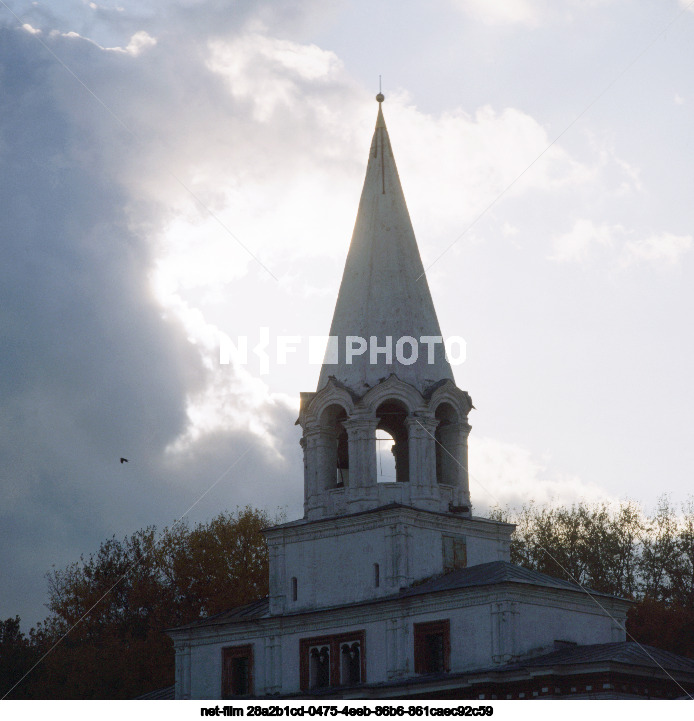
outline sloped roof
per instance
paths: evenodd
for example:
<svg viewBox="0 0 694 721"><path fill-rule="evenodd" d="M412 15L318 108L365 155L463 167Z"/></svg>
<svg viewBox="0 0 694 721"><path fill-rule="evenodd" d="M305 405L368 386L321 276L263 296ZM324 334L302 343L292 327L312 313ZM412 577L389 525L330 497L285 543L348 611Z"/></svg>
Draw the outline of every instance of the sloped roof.
<svg viewBox="0 0 694 721"><path fill-rule="evenodd" d="M460 569L417 583L394 594L337 607L336 606L313 609L304 609L285 614L293 616L333 610L340 608L363 606L434 593L467 588L490 586L506 583L556 589L584 593L584 589L577 584L550 576L546 574L520 567L504 561L489 562ZM265 598L168 630L177 631L227 623L237 623L269 616L269 598ZM615 598L616 597L588 589L592 596Z"/></svg>
<svg viewBox="0 0 694 721"><path fill-rule="evenodd" d="M458 569L404 589L400 592L400 596L409 596L470 587L511 583L575 591L585 593L584 589L576 583L553 577L543 573L518 566L505 561L494 561ZM611 595L587 589L594 596L615 597Z"/></svg>
<svg viewBox="0 0 694 721"><path fill-rule="evenodd" d="M227 610L211 616L196 620L188 624L175 627L175 629L166 629L171 631L178 630L190 629L201 626L214 625L222 624L226 622L232 623L245 621L266 616L269 614L269 598L265 597L250 603Z"/></svg>
<svg viewBox="0 0 694 721"><path fill-rule="evenodd" d="M618 642L612 643L570 646L565 647L546 654L496 667L494 671L508 671L517 669L590 664L605 662L642 666L671 671L694 673L694 660L663 650L634 642Z"/></svg>

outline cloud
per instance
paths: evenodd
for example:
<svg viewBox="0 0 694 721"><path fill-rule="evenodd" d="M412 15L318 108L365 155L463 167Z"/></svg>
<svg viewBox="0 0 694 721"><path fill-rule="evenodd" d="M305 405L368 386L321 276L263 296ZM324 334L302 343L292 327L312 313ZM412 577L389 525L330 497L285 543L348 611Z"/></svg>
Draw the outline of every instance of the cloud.
<svg viewBox="0 0 694 721"><path fill-rule="evenodd" d="M2 608L33 623L43 615L43 573L95 548L106 536L127 534L146 524L167 525L219 480L195 511L201 519L233 504L286 505L293 516L301 513L303 473L295 418L296 400L277 390L279 372L266 383L242 368L218 364L218 332L234 336L272 322L276 332L325 334L354 219L376 110L372 95L350 78L337 54L295 37L312 12L325 12L320 2L237 2L231 14L226 3L170 1L159 8L123 1L119 10L91 5L85 17L59 17L54 6L31 5L25 28L0 28L0 65L6 111L0 120L0 197L4 197L0 279L0 325L3 335L0 387L0 541L5 549L0 575L17 579L13 587L0 590ZM453 109L436 115L424 113L403 93L393 92L384 109L411 209L430 244L448 242L546 149L550 140L544 125L518 108ZM557 143L507 195L515 199L538 193L543 201L569 189L599 187L599 165L577 159ZM485 456L477 466L504 480L523 453L506 449L504 473ZM39 44L36 33L91 90L87 90ZM546 477L526 458L527 478ZM308 389L315 383L315 369L305 375ZM279 282L266 273L255 258L272 270Z"/></svg>
<svg viewBox="0 0 694 721"><path fill-rule="evenodd" d="M537 0L454 0L454 4L472 16L487 24L517 24L529 26L537 25L542 15L542 3Z"/></svg>
<svg viewBox="0 0 694 721"><path fill-rule="evenodd" d="M553 242L554 252L550 259L561 262L579 262L584 261L593 256L597 249L611 247L615 244L614 236L623 234L624 230L620 225L612 226L605 224L596 225L591 219L578 219L569 232L555 238Z"/></svg>
<svg viewBox="0 0 694 721"><path fill-rule="evenodd" d="M572 21L578 12L584 12L589 9L612 3L615 0L455 0L450 0L453 6L487 25L505 27L517 26L531 28L557 21Z"/></svg>
<svg viewBox="0 0 694 721"><path fill-rule="evenodd" d="M671 265L676 265L681 261L684 255L690 251L692 244L692 235L677 235L666 232L656 235L652 235L639 240L627 241L624 245L623 255L625 263L639 262L660 263Z"/></svg>
<svg viewBox="0 0 694 721"><path fill-rule="evenodd" d="M579 501L610 501L615 500L594 483L584 481L575 476L552 474L548 471L549 458L539 459L529 450L517 444L503 442L490 438L471 438L469 448L470 490L476 514L495 506L518 507L531 501L543 504L569 505Z"/></svg>
<svg viewBox="0 0 694 721"><path fill-rule="evenodd" d="M574 262L585 263L599 258L606 259L613 265L625 267L641 262L657 265L673 266L679 263L692 247L692 235L677 235L667 232L663 232L639 238L635 231L627 230L623 225L596 224L590 219L578 219L570 231L553 239L554 252L549 259L559 262Z"/></svg>
<svg viewBox="0 0 694 721"><path fill-rule="evenodd" d="M3 335L0 387L0 509L1 577L14 579L0 594L2 617L19 613L28 624L44 616L44 573L93 550L109 535L122 536L148 524L168 525L220 477L219 487L194 509L203 519L233 504L286 505L300 513L302 472L292 405L231 368L210 368L202 337L208 324L203 318L197 329L172 307L163 306L152 284L164 230L187 212L198 215L194 200L180 186L198 189L234 156L247 152L237 140L220 161L216 141L253 123L252 114L234 105L240 123L224 125L233 108L217 103L221 84L198 54L184 55L175 33L153 42L158 33L135 29L116 53L70 29L56 32L32 19L31 29L0 28L0 61L6 110L0 120L0 195L3 199L3 240L0 267L0 325ZM45 42L93 91L89 93L37 43L35 28L41 26ZM196 410L215 405L218 418ZM244 463L224 474L243 453ZM206 193L204 200L214 206L215 193ZM121 455L131 459L128 465L117 463Z"/></svg>

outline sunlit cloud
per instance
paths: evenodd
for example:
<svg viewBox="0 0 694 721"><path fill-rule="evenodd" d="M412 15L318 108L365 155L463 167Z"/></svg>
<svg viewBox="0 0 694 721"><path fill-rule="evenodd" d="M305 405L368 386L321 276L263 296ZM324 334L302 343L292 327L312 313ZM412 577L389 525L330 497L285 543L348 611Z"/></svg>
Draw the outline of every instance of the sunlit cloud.
<svg viewBox="0 0 694 721"><path fill-rule="evenodd" d="M649 236L643 239L627 241L624 246L623 257L625 263L638 262L663 263L669 265L675 265L681 261L684 255L690 251L692 246L692 235L677 235L667 232L663 233Z"/></svg>
<svg viewBox="0 0 694 721"><path fill-rule="evenodd" d="M541 504L569 505L579 501L610 501L615 500L595 483L585 481L576 476L552 473L548 470L549 458L537 458L531 451L517 444L503 442L490 438L470 437L469 448L470 492L476 512L496 506L518 507L531 501Z"/></svg>
<svg viewBox="0 0 694 721"><path fill-rule="evenodd" d="M622 236L624 232L623 227L618 225L612 226L605 224L595 224L591 219L578 219L569 232L555 238L553 242L554 252L549 259L561 262L579 262L587 260L594 255L598 249L608 248L614 245L616 235Z"/></svg>
<svg viewBox="0 0 694 721"><path fill-rule="evenodd" d="M611 264L625 267L640 262L664 265L677 265L692 247L692 235L678 235L667 232L663 232L639 238L636 231L628 230L621 225L596 224L588 219L578 219L570 231L554 238L553 243L554 252L549 259L559 262L573 262L582 263L594 260L599 257L608 259Z"/></svg>
<svg viewBox="0 0 694 721"><path fill-rule="evenodd" d="M539 22L542 12L542 3L537 0L453 0L454 4L473 16L488 24L508 24L535 25Z"/></svg>

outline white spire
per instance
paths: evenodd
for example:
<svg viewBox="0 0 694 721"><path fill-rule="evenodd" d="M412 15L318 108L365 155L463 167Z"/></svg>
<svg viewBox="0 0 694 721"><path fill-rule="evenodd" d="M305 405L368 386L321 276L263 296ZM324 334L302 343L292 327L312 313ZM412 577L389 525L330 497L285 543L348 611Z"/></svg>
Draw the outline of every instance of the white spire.
<svg viewBox="0 0 694 721"><path fill-rule="evenodd" d="M399 178L381 106L383 96L378 93L379 110L357 217L329 335L338 337L338 364L323 364L317 390L324 387L331 375L360 396L368 389L393 373L423 393L440 380L453 379L451 367L445 359L442 343L431 347L435 352L434 364L428 362L428 347L420 342L421 336L440 337L441 333ZM377 336L377 346L384 349L388 335L392 338L393 361L388 365L385 353L378 353L374 365L368 348L364 354L352 356L352 364L347 363L345 349L347 336L357 336L369 343L372 336ZM399 339L408 336L418 340L418 359L408 366L397 361L396 344ZM412 348L407 343L403 348L404 358L409 359Z"/></svg>

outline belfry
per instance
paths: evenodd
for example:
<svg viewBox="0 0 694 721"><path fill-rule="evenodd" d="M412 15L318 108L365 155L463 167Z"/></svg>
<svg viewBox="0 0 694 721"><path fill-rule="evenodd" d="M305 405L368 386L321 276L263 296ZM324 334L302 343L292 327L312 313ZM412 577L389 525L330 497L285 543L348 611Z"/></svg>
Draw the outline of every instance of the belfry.
<svg viewBox="0 0 694 721"><path fill-rule="evenodd" d="M331 338L315 392L301 393L299 419L304 460L304 515L300 519L264 530L269 550L269 595L250 604L168 631L176 646L176 698L440 698L617 697L625 653L631 660L629 684L653 685L654 671L639 645L625 642L624 620L630 602L509 563L513 525L473 515L468 478L469 395L455 384L393 156L379 93L379 108L359 207L330 331ZM380 430L393 439L395 477L384 483L378 476L376 437ZM649 648L647 657L664 653ZM688 677L694 686L694 663Z"/></svg>
<svg viewBox="0 0 694 721"><path fill-rule="evenodd" d="M323 363L316 393L302 393L300 423L304 431L302 440L305 456L305 517L313 519L366 510L393 503L403 503L414 508L470 515L467 457L468 414L471 408L470 396L456 387L444 349L443 340L397 171L379 96L379 108L361 199L330 332L333 358ZM394 440L396 483L376 483L376 429L385 430Z"/></svg>

